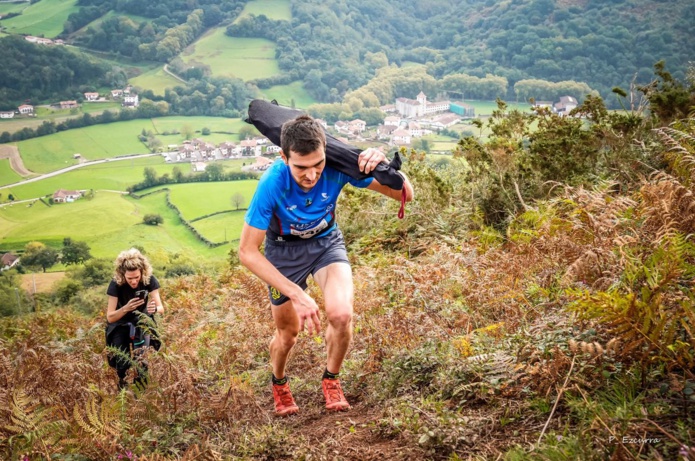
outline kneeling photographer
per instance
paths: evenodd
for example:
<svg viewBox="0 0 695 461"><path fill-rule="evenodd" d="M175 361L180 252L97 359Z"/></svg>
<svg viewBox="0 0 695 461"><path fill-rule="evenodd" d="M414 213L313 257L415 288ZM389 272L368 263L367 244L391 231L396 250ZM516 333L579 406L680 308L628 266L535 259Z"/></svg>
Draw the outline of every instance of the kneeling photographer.
<svg viewBox="0 0 695 461"><path fill-rule="evenodd" d="M163 313L163 306L159 292L160 284L152 272L152 268L146 257L138 249L132 248L120 253L116 259L114 276L107 289L108 298L106 336L106 345L112 348L109 354L109 365L116 369L119 380L118 385L119 389L125 388L127 371L134 364L136 368L136 376L134 383L142 388L147 384L147 365L142 356L143 351L148 347L159 349L160 343L154 328L155 324L154 315Z"/></svg>

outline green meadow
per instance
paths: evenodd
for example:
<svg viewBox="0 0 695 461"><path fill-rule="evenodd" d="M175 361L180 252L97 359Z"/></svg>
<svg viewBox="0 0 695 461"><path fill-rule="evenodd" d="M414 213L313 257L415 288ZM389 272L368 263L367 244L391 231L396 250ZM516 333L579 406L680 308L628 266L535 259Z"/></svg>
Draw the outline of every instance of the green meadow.
<svg viewBox="0 0 695 461"><path fill-rule="evenodd" d="M180 56L184 62L190 65L208 65L214 76L238 78L246 81L254 79L270 77L281 73L275 58L275 44L270 40L259 38L242 38L226 36L224 28L216 28L207 33L197 41L185 49Z"/></svg>
<svg viewBox="0 0 695 461"><path fill-rule="evenodd" d="M199 132L204 128L208 128L213 132L236 134L243 125L248 125L239 118L196 116L187 117L185 116L173 116L151 119L156 134L163 134L164 132L183 131L184 127L187 127L194 131L195 137L201 137Z"/></svg>
<svg viewBox="0 0 695 461"><path fill-rule="evenodd" d="M54 205L50 208L38 201L31 206L20 204L0 208L0 249L21 249L30 241L42 241L54 244L61 242L63 238L68 236L76 240L87 242L94 256L113 258L120 250L141 244L148 252L157 251L195 255L207 258L218 259L225 257L232 245L226 245L211 249L199 241L180 221L175 212L166 206L164 194L155 194L138 200L110 192L98 192L93 200L82 199L72 203ZM161 215L165 222L159 226L148 226L142 223L143 215L152 213ZM230 224L229 231L230 239L238 238L239 229L234 231Z"/></svg>
<svg viewBox="0 0 695 461"><path fill-rule="evenodd" d="M0 15L4 16L9 13L15 13L20 12L31 4L28 2L17 3L0 3Z"/></svg>
<svg viewBox="0 0 695 461"><path fill-rule="evenodd" d="M290 21L292 17L291 12L291 5L289 0L250 0L245 6L242 12L236 20L237 21L244 17L252 14L258 16L262 14L272 20L283 20Z"/></svg>
<svg viewBox="0 0 695 461"><path fill-rule="evenodd" d="M82 157L88 160L104 159L129 154L142 154L149 153L148 149L138 138L144 129L159 135L164 147L170 144L180 145L184 139L183 134L163 136L164 132L183 131L185 127L189 128L195 137L200 136L200 131L207 126L213 133L204 138L210 142L238 141L238 130L247 123L240 120L220 117L191 117L175 116L152 119L142 119L98 125L66 131L18 142L17 145L25 165L28 169L37 173L46 173L79 163L73 157L75 153L80 153Z"/></svg>
<svg viewBox="0 0 695 461"><path fill-rule="evenodd" d="M23 10L21 15L2 21L2 25L7 32L14 34L41 35L48 38L53 38L60 34L63 30L63 25L70 14L78 11L77 0L43 0L28 6Z"/></svg>
<svg viewBox="0 0 695 461"><path fill-rule="evenodd" d="M164 95L166 89L178 86L183 86L186 84L168 74L164 71L162 66L147 71L133 78L129 78L129 83L136 87L152 90L156 95Z"/></svg>
<svg viewBox="0 0 695 461"><path fill-rule="evenodd" d="M17 145L25 165L29 170L39 173L46 173L78 163L73 157L74 153L79 153L87 160L110 158L121 155L150 153L148 149L137 137L143 129L152 131L152 122L148 120L133 120L131 121L98 125L62 132L18 142Z"/></svg>
<svg viewBox="0 0 695 461"><path fill-rule="evenodd" d="M244 222L245 210L240 210L227 213L218 214L192 223L195 228L210 241L215 242L231 241L239 239Z"/></svg>
<svg viewBox="0 0 695 461"><path fill-rule="evenodd" d="M3 196L0 202L5 201L8 194L12 193L18 200L31 199L53 194L57 189L98 190L125 191L128 187L140 182L144 179L144 170L148 167L154 169L159 177L165 174L171 175L174 168L178 167L183 174L189 174L192 166L188 163L166 163L162 156L152 156L97 164L73 170L66 173L18 186L14 186L0 190ZM249 160L235 159L222 162L225 170L240 171L244 162Z"/></svg>
<svg viewBox="0 0 695 461"><path fill-rule="evenodd" d="M212 213L236 208L231 202L232 195L239 193L243 194L245 200L241 207L245 208L249 203L257 186L258 180L244 180L242 181L216 182L179 184L166 186L170 189L170 200L178 207L185 219L190 220Z"/></svg>
<svg viewBox="0 0 695 461"><path fill-rule="evenodd" d="M9 159L0 159L0 186L9 184L14 183L23 179L23 178L11 169ZM0 192L1 193L5 191Z"/></svg>
<svg viewBox="0 0 695 461"><path fill-rule="evenodd" d="M475 117L482 117L491 116L493 111L497 109L497 105L495 101L466 100L462 102L472 106L475 108ZM524 112L528 112L532 106L528 103L524 103L510 102L508 101L506 102L508 110L516 109Z"/></svg>
<svg viewBox="0 0 695 461"><path fill-rule="evenodd" d="M296 108L305 109L309 106L317 102L306 90L300 80L286 85L279 85L263 90L261 90L265 98L269 100L276 99L280 105L291 106L293 101Z"/></svg>

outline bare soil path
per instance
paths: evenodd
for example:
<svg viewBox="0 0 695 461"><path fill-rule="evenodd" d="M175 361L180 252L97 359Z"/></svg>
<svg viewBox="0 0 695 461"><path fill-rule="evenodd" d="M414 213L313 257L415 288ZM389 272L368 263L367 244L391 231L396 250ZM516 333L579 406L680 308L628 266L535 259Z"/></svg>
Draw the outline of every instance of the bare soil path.
<svg viewBox="0 0 695 461"><path fill-rule="evenodd" d="M17 173L22 176L27 176L33 173L25 167L22 160L18 150L16 146L8 145L0 145L0 159L4 159L9 158L11 168Z"/></svg>

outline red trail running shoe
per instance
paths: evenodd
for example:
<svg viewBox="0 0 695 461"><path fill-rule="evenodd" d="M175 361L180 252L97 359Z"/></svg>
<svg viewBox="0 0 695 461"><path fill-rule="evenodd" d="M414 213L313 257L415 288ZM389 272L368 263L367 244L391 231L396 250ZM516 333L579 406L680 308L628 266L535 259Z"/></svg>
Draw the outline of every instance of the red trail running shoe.
<svg viewBox="0 0 695 461"><path fill-rule="evenodd" d="M339 379L329 379L325 378L322 382L323 393L326 400L326 409L333 411L342 411L350 409L350 406L343 393Z"/></svg>
<svg viewBox="0 0 695 461"><path fill-rule="evenodd" d="M276 416L286 416L296 414L299 410L299 409L294 400L289 387L289 383L287 383L280 385L273 384L272 387L275 406L275 412Z"/></svg>

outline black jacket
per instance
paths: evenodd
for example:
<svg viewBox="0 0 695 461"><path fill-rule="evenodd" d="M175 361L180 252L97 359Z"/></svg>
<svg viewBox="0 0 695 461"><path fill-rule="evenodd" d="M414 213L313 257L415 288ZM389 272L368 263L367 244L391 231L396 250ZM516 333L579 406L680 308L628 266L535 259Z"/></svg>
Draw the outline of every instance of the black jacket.
<svg viewBox="0 0 695 461"><path fill-rule="evenodd" d="M368 174L361 172L358 165L358 156L362 150L344 143L326 132L326 160L328 165L356 179L363 179L370 176L374 177L378 182L395 190L401 190L403 186L403 177L396 172L402 166L400 157L397 152L390 164L380 163L375 170ZM276 145L280 146L282 124L295 118L303 113L302 111L278 105L276 101L270 102L254 98L249 105L247 123L253 124L260 132Z"/></svg>

